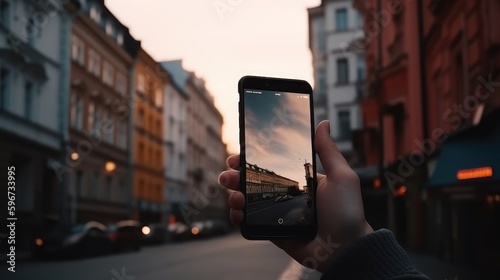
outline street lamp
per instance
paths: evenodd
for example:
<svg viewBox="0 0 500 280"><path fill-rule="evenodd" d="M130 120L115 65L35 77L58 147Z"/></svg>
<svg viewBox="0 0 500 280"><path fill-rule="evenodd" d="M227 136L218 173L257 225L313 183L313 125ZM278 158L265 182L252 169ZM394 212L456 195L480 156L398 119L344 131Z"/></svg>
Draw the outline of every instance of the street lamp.
<svg viewBox="0 0 500 280"><path fill-rule="evenodd" d="M77 152L73 152L70 156L71 160L75 161L78 160L80 156Z"/></svg>
<svg viewBox="0 0 500 280"><path fill-rule="evenodd" d="M107 173L111 173L111 172L115 171L116 167L116 164L115 163L111 161L107 161L105 164L105 169Z"/></svg>

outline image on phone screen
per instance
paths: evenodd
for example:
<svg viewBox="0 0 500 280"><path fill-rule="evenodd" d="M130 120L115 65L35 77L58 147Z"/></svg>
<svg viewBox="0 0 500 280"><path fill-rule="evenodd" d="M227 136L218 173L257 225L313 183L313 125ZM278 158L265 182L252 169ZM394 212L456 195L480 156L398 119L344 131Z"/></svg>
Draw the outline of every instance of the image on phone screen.
<svg viewBox="0 0 500 280"><path fill-rule="evenodd" d="M251 225L310 225L314 216L313 203L314 192L313 185L313 153L312 149L310 99L307 93L280 92L264 90L244 89L245 98L244 109L246 160L246 224Z"/></svg>

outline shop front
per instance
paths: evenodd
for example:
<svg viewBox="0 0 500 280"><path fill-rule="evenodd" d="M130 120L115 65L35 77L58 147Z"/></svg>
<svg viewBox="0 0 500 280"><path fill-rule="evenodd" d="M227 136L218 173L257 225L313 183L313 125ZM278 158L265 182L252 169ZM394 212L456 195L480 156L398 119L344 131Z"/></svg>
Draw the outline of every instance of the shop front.
<svg viewBox="0 0 500 280"><path fill-rule="evenodd" d="M434 167L430 169L430 176L427 186L427 192L429 199L429 238L435 253L444 259L475 267L489 275L499 273L500 253L500 122L500 111L496 111L483 119L481 123L449 137L442 147Z"/></svg>

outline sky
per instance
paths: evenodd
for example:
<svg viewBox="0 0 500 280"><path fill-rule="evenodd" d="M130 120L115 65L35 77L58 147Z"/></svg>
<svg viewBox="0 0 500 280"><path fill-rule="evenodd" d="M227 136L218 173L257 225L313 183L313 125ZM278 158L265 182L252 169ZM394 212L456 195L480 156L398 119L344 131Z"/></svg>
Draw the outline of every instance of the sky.
<svg viewBox="0 0 500 280"><path fill-rule="evenodd" d="M277 174L299 182L299 187L306 185L304 165L305 161L311 163L312 153L311 134L309 104L309 99L305 99L306 95L300 95L292 93L283 93L279 95L269 91L252 91L261 93L246 93L244 105L245 115L245 129L246 159L248 163L256 164L260 167L273 171Z"/></svg>
<svg viewBox="0 0 500 280"><path fill-rule="evenodd" d="M129 1L119 0L105 0L106 6L130 31L134 38L141 41L142 46L156 61L182 59L184 68L194 72L206 81L207 88L214 97L215 104L224 117L223 140L227 145L230 154L239 152L238 136L237 87L238 80L244 75L255 75L302 79L313 85L312 60L308 39L308 25L307 8L318 6L322 0L154 0Z"/></svg>

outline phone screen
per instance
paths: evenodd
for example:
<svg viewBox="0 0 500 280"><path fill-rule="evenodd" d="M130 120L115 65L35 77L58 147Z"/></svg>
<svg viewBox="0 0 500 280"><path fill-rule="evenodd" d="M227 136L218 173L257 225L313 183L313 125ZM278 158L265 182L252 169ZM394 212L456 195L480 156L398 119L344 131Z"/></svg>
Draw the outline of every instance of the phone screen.
<svg viewBox="0 0 500 280"><path fill-rule="evenodd" d="M314 219L314 177L311 120L311 99L308 93L283 92L268 90L244 89L244 102L245 144L246 154L245 158L246 184L246 225L252 225L273 226L277 225L288 226L312 225Z"/></svg>

